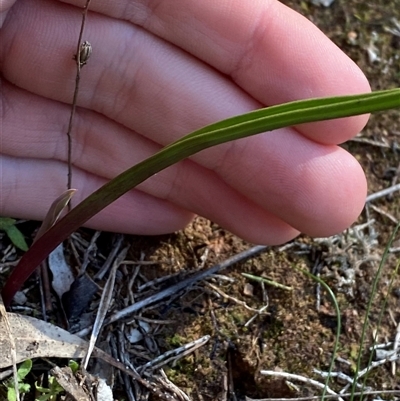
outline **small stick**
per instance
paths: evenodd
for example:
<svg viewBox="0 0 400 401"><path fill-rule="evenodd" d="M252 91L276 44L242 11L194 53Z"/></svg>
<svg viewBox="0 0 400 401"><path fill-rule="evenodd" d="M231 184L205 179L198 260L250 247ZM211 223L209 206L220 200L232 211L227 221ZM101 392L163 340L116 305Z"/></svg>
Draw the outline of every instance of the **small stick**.
<svg viewBox="0 0 400 401"><path fill-rule="evenodd" d="M143 371L147 369L151 369L153 370L158 369L163 366L167 364L171 361L176 361L181 358L191 353L200 347L204 345L209 341L210 337L208 334L204 336L191 342L173 350L168 351L152 360L143 365L138 368L139 371Z"/></svg>
<svg viewBox="0 0 400 401"><path fill-rule="evenodd" d="M79 276L83 275L86 271L88 265L89 265L90 261L90 257L91 253L95 253L97 249L96 242L101 233L100 231L96 231L90 241L85 251L83 260L79 272Z"/></svg>
<svg viewBox="0 0 400 401"><path fill-rule="evenodd" d="M210 283L205 283L205 286L210 288L214 291L219 295L228 300L230 300L237 304L242 306L246 309L252 312L259 313L259 310L257 309L251 308L251 307L247 305L245 301L242 301L227 294L217 287Z"/></svg>
<svg viewBox="0 0 400 401"><path fill-rule="evenodd" d="M123 372L130 376L135 380L142 385L147 389L153 394L157 396L161 399L167 401L171 401L171 398L166 394L165 394L155 387L155 385L143 378L138 374L136 370L131 369L127 369L125 365L114 358L105 352L100 349L95 347L92 354L94 358L98 358L105 362L107 362L116 368L120 369Z"/></svg>
<svg viewBox="0 0 400 401"><path fill-rule="evenodd" d="M50 280L48 272L48 267L46 263L44 262L43 261L39 268L39 273L41 289L41 295L43 295L42 304L44 301L44 305L43 316L45 321L47 321L47 312L51 312L53 308L52 307L50 284Z"/></svg>
<svg viewBox="0 0 400 401"><path fill-rule="evenodd" d="M319 388L324 389L324 387L326 387L326 391L331 395L337 396L339 401L344 401L342 397L336 393L331 389L324 384L317 381L300 375L283 372L265 370L261 370L259 374L267 376L279 377L291 380L297 380Z"/></svg>
<svg viewBox="0 0 400 401"><path fill-rule="evenodd" d="M196 283L207 278L212 275L221 271L234 264L254 256L268 249L268 246L255 246L229 258L219 264L215 265L208 269L199 271L172 286L165 289L154 295L148 297L112 314L106 321L105 324L109 324L115 322L141 310L145 307L147 307L172 296L176 296L180 291L188 289ZM84 336L90 332L91 327L89 326L74 334L80 336Z"/></svg>
<svg viewBox="0 0 400 401"><path fill-rule="evenodd" d="M174 295L180 292L181 290L189 288L196 283L234 264L242 261L264 251L269 248L266 246L255 246L249 249L231 257L219 264L215 265L208 269L197 272L178 283L156 294L116 312L109 318L106 324L109 324L126 317L131 314L138 311L143 308L152 305L157 302Z"/></svg>
<svg viewBox="0 0 400 401"><path fill-rule="evenodd" d="M366 203L374 201L379 198L386 196L393 193L393 192L400 191L400 184L398 184L390 187L367 196L366 201Z"/></svg>
<svg viewBox="0 0 400 401"><path fill-rule="evenodd" d="M381 395L394 394L392 395L400 394L400 390L378 390L374 391L369 391L349 393L330 395L329 394L325 395L325 398L328 399L343 397L355 396L362 395ZM322 397L318 396L305 396L307 397L285 398L270 398L256 399L245 397L245 401L315 401L320 401Z"/></svg>

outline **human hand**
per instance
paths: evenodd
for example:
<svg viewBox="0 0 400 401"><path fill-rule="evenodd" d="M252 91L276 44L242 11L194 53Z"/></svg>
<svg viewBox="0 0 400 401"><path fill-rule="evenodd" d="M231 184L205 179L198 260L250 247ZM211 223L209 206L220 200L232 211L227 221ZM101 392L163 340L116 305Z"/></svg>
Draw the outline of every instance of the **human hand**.
<svg viewBox="0 0 400 401"><path fill-rule="evenodd" d="M244 2L239 0L199 1L163 0L159 2L124 0L117 2L92 0L83 39L92 43L93 53L88 63L82 70L77 112L73 132L73 170L72 187L78 189L74 202L80 201L117 174L154 153L163 146L196 129L221 119L268 105L306 98L368 92L369 85L359 68L310 22L275 0ZM327 236L343 230L356 219L364 204L366 193L366 181L360 165L351 155L336 145L354 136L366 123L367 115L282 129L211 148L161 172L115 202L92 219L87 226L99 229L138 234L159 234L174 231L185 226L195 213L205 216L250 242L276 244L290 240L300 232L316 236ZM18 0L8 13L0 34L1 51L2 107L0 215L34 219L42 219L53 200L67 188L67 129L77 67L73 58L80 26L83 0L69 0L69 4L47 0ZM3 0L0 9L4 13L13 1Z"/></svg>

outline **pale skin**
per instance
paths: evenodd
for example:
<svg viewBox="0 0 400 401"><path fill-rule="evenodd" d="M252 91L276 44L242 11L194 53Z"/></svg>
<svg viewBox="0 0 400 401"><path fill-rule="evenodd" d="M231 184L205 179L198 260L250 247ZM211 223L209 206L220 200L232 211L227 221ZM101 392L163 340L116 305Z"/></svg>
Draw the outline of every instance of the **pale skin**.
<svg viewBox="0 0 400 401"><path fill-rule="evenodd" d="M361 93L370 91L366 77L352 61L309 21L275 0L118 0L92 0L84 36L92 45L93 53L82 71L77 113L73 133L73 170L72 187L79 189L74 198L75 204L120 172L184 135L209 123L261 107L304 98ZM94 229L149 235L173 232L187 225L195 214L204 216L252 243L279 244L294 238L301 232L314 236L327 236L342 231L357 218L363 207L366 194L366 178L356 159L337 145L355 136L367 122L368 115L309 124L259 135L206 150L156 175L111 205L87 224ZM76 71L74 56L81 20L82 0L69 0L65 3L54 0L0 0L1 44L1 148L0 215L41 220L54 199L67 188L67 129Z"/></svg>

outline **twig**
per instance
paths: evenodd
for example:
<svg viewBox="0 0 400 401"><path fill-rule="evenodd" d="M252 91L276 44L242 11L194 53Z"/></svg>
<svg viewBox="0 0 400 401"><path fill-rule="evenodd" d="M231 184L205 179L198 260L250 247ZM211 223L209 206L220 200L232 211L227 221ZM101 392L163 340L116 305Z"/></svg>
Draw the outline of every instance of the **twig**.
<svg viewBox="0 0 400 401"><path fill-rule="evenodd" d="M139 301L134 304L114 313L109 319L107 319L105 324L109 324L124 318L132 314L137 312L145 307L155 304L155 303L172 296L176 296L181 290L190 288L192 286L196 283L232 265L240 262L266 250L268 246L255 246L251 248L227 259L222 263L215 265L208 269L197 272L178 283L156 294ZM83 336L89 334L90 327L88 327L75 334L79 336Z"/></svg>
<svg viewBox="0 0 400 401"><path fill-rule="evenodd" d="M324 395L326 399L330 398L334 398L354 396L362 395L389 394L394 394L392 395L400 394L400 390L377 390L375 391L371 391L359 392L340 394ZM318 396L307 396L309 397L286 398L271 398L255 399L247 397L244 399L247 401L311 401L315 400L320 401L322 397Z"/></svg>
<svg viewBox="0 0 400 401"><path fill-rule="evenodd" d="M96 243L97 240L101 233L100 231L96 231L92 237L88 246L86 249L81 267L80 266L79 276L83 275L85 272L90 261L90 256L91 252L95 253L97 248Z"/></svg>
<svg viewBox="0 0 400 401"><path fill-rule="evenodd" d="M398 323L396 329L396 334L393 346L393 353L395 353L399 351L400 349L400 323ZM396 361L392 361L392 376L395 377L396 373Z"/></svg>
<svg viewBox="0 0 400 401"><path fill-rule="evenodd" d="M229 344L228 347L226 354L227 375L227 389L229 400L234 401L238 401L236 396L234 382L233 374L232 359L232 352L230 352L232 349L232 344Z"/></svg>
<svg viewBox="0 0 400 401"><path fill-rule="evenodd" d="M210 283L205 283L206 287L207 287L214 291L219 295L228 300L230 300L235 303L242 306L246 309L252 312L259 313L259 310L251 307L247 305L245 301L242 301L234 297L227 294L216 286Z"/></svg>
<svg viewBox="0 0 400 401"><path fill-rule="evenodd" d="M171 397L164 393L159 390L153 383L149 382L141 377L127 359L126 364L131 368L129 369L122 363L118 361L114 358L105 352L100 349L95 347L93 350L93 356L102 360L121 370L123 372L127 374L147 389L153 394L158 396L161 399L167 401L171 401Z"/></svg>
<svg viewBox="0 0 400 401"><path fill-rule="evenodd" d="M138 286L137 290L139 291L137 292L142 292L146 289L148 288L155 287L160 284L161 284L166 281L170 280L174 278L178 278L183 273L180 271L175 273L174 273L167 276L164 276L156 278L143 284Z"/></svg>
<svg viewBox="0 0 400 401"><path fill-rule="evenodd" d="M333 378L338 378L343 381L353 384L354 380L355 379L347 375L342 372L324 372L317 369L313 369L314 373L318 374L319 375L323 378L328 378L326 377ZM358 383L356 383L356 386L362 389L363 387L363 385Z"/></svg>
<svg viewBox="0 0 400 401"><path fill-rule="evenodd" d="M395 223L393 224L398 224L399 221L393 216L389 213L378 207L372 204L369 204L369 207L378 213L386 217L393 222Z"/></svg>
<svg viewBox="0 0 400 401"><path fill-rule="evenodd" d="M398 184L377 192L366 197L366 203L369 202L375 201L375 200L388 195L392 194L393 192L400 191L400 184Z"/></svg>
<svg viewBox="0 0 400 401"><path fill-rule="evenodd" d="M312 274L314 275L318 278L320 278L320 272L322 268L322 263L320 263L320 259L321 258L317 257L312 270ZM320 310L321 300L321 285L319 281L318 281L316 285L316 310L318 311Z"/></svg>
<svg viewBox="0 0 400 401"><path fill-rule="evenodd" d="M123 242L124 238L125 237L121 234L117 234L114 241L113 247L111 251L103 265L97 273L95 274L94 279L97 280L102 280L104 276L107 272L108 271L120 248Z"/></svg>
<svg viewBox="0 0 400 401"><path fill-rule="evenodd" d="M142 372L148 369L154 370L159 368L165 365L171 361L176 361L181 358L191 353L198 348L204 345L209 341L210 337L211 336L207 335L190 343L184 345L173 350L168 351L149 362L138 368L137 370Z"/></svg>
<svg viewBox="0 0 400 401"><path fill-rule="evenodd" d="M267 311L268 307L269 307L269 303L267 301L267 304L263 306L258 310L257 309L256 314L251 317L244 325L244 327L248 327L258 316L262 316L263 315L265 311ZM268 312L267 312L264 314L268 314Z"/></svg>
<svg viewBox="0 0 400 401"><path fill-rule="evenodd" d="M364 369L358 372L357 376L357 380L364 376L366 374L371 370L386 363L387 362L391 362L400 360L400 353L395 354L391 353L387 358L382 359L378 361L374 361Z"/></svg>
<svg viewBox="0 0 400 401"><path fill-rule="evenodd" d="M162 383L163 387L168 389L170 392L174 394L176 398L182 401L191 401L191 397L190 399L187 394L186 394L177 386L172 382L169 379L163 370L161 368L160 373L161 373L161 377L157 378L156 380L161 383Z"/></svg>
<svg viewBox="0 0 400 401"><path fill-rule="evenodd" d="M261 375L278 377L282 377L286 379L295 380L297 380L311 385L322 389L326 388L326 392L337 397L340 401L344 401L343 398L336 393L331 389L324 384L317 381L300 375L283 372L273 371L261 370L260 373Z"/></svg>
<svg viewBox="0 0 400 401"><path fill-rule="evenodd" d="M191 286L215 273L225 269L230 266L253 256L267 249L267 246L256 246L227 259L223 262L203 271L198 272L176 284L156 294L136 303L113 314L107 323L112 323L129 315L143 308L161 300L170 297L184 289L190 288Z"/></svg>
<svg viewBox="0 0 400 401"><path fill-rule="evenodd" d="M47 312L52 312L51 291L50 280L48 272L48 266L46 262L42 262L39 269L39 273L41 288L41 296L43 296L43 298L42 303L44 300L43 311L43 315L44 319L43 320L47 321Z"/></svg>
<svg viewBox="0 0 400 401"><path fill-rule="evenodd" d="M115 342L118 347L118 353L120 361L126 365L130 362L129 359L129 354L126 352L125 347L125 338L123 333L124 331L125 325L123 322L120 328L117 333L118 337L118 342ZM123 373L122 374L122 379L124 383L126 392L130 401L135 401L136 397L134 396L134 392L133 390L131 381L129 380L129 376Z"/></svg>
<svg viewBox="0 0 400 401"><path fill-rule="evenodd" d="M367 138L360 137L356 137L351 139L350 138L350 142L356 142L366 144L373 146L379 147L387 149L390 149L391 147L390 145L384 142L380 142Z"/></svg>
<svg viewBox="0 0 400 401"><path fill-rule="evenodd" d="M40 296L40 301L42 312L44 322L48 320L47 316L46 299L44 287L42 278L43 262L39 267L37 271L35 273L38 283Z"/></svg>

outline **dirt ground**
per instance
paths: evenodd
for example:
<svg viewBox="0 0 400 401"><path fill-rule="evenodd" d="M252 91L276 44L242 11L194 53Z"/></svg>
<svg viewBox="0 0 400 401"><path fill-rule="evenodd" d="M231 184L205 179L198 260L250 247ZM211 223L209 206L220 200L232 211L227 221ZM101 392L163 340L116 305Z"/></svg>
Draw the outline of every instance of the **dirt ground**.
<svg viewBox="0 0 400 401"><path fill-rule="evenodd" d="M123 339L126 354L134 366L140 366L159 355L207 335L211 338L194 352L176 362L163 367L168 378L192 400L234 400L318 396L322 391L312 385L292 379L290 384L280 377L261 375L262 370L296 374L324 383L325 379L313 370L328 371L334 347L337 318L328 294L299 269L313 272L330 285L338 300L342 321L339 347L333 370L354 377L359 349L361 352L361 369L367 366L374 334L377 343L383 344L394 340L400 321L400 276L394 272L400 256L400 235L395 239L373 295L373 282L386 246L400 216L400 198L398 192L370 203L354 227L341 235L325 239L311 239L304 236L283 247L269 248L259 255L231 266L212 277L123 319L105 327L101 336L115 352ZM127 265L118 271L112 312L126 307L130 299L141 300L183 279L187 273L212 266L251 246L205 219L198 218L184 231L168 236L150 238L142 237L125 237L124 241L132 244L127 260L148 263ZM400 0L337 0L329 7L316 6L307 1L283 1L309 18L358 64L368 77L373 89L400 88ZM356 139L343 145L360 161L368 177L369 195L400 182L400 109L374 115L365 129ZM366 375L365 388L381 392L381 399L400 399L400 368L386 362ZM97 242L98 253L91 256L92 266L100 266L111 250L110 243L117 236L103 232ZM76 255L81 259L93 234L91 230L83 230L69 241L68 250L74 245ZM114 399L127 400L120 373L114 372L115 382ZM286 289L249 280L241 272L264 277L292 289ZM367 304L373 296L364 344L360 345ZM343 377L330 379L331 390L339 391L345 387L346 381ZM143 338L137 343L129 342L127 338L138 326L142 327ZM166 282L153 284L146 289L139 287L153 279L176 274ZM40 361L34 367L34 376L46 369L46 362ZM26 294L33 306L38 292L33 290ZM95 310L100 296L98 291L88 309ZM59 325L63 320L55 313L49 317ZM151 381L161 374L156 370L148 376ZM33 222L22 226L27 232L33 228ZM71 263L76 265L75 256L71 256ZM2 237L4 251L7 239ZM82 324L72 330L82 330ZM399 390L396 396L389 390ZM254 312L265 306L261 313Z"/></svg>

